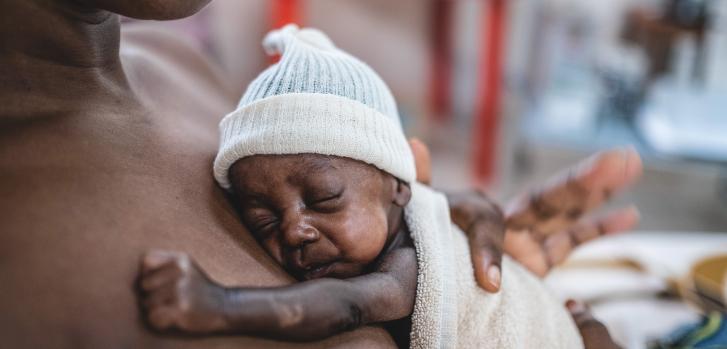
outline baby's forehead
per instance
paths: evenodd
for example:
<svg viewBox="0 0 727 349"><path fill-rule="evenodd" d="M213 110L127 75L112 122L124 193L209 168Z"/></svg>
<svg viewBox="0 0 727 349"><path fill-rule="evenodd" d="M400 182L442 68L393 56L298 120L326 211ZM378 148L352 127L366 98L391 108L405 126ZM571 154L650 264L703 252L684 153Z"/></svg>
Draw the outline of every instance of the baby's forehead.
<svg viewBox="0 0 727 349"><path fill-rule="evenodd" d="M358 172L365 173L368 175L381 173L382 171L375 166L359 160L344 157L314 154L298 154L298 159L301 169L305 170L305 173L314 174L319 173L336 172L341 174L347 172Z"/></svg>
<svg viewBox="0 0 727 349"><path fill-rule="evenodd" d="M234 182L248 188L259 188L269 186L281 181L303 184L313 181L336 182L359 181L367 177L380 175L381 171L375 166L353 159L343 157L304 153L304 154L268 155L257 155L241 159L232 166L231 173Z"/></svg>
<svg viewBox="0 0 727 349"><path fill-rule="evenodd" d="M329 156L317 154L299 154L295 155L292 155L298 158L298 163L304 173L316 173L330 171L335 171L344 168L348 165L350 166L355 164L349 164L350 159Z"/></svg>

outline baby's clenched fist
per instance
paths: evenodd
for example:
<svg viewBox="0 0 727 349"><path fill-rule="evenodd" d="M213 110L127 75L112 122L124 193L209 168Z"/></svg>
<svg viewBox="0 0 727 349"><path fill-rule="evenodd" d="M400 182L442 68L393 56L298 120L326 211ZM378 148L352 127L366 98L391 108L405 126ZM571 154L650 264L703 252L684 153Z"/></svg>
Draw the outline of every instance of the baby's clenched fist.
<svg viewBox="0 0 727 349"><path fill-rule="evenodd" d="M188 255L183 253L157 250L149 252L142 258L142 270L140 284L142 291L141 303L145 310L145 318L153 328L160 331L177 330L197 334L207 334L217 332L223 332L229 327L224 314L224 305L221 300L225 299L224 295L225 289L212 281L200 269Z"/></svg>

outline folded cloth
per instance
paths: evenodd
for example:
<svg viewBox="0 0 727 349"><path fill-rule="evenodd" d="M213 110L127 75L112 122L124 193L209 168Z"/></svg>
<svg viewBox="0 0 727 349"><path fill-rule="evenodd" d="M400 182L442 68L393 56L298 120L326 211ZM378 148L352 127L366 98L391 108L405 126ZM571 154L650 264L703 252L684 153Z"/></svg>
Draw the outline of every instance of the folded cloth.
<svg viewBox="0 0 727 349"><path fill-rule="evenodd" d="M503 276L500 293L490 294L479 288L475 280L467 242L464 233L451 223L447 201L443 195L417 183L412 183L412 198L405 211L405 219L415 244L418 262L417 292L412 320L411 348L583 348L583 343L576 326L566 309L544 286L540 280L511 259L505 257L502 264Z"/></svg>

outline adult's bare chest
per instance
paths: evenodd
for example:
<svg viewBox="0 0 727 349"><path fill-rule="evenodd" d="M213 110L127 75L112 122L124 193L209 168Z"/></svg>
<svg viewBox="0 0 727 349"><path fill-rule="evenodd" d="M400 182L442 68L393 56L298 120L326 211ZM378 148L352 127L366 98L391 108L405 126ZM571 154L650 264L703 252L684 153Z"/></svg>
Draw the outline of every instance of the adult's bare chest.
<svg viewBox="0 0 727 349"><path fill-rule="evenodd" d="M103 115L79 115L41 120L25 125L6 126L0 144L0 218L3 224L0 234L0 282L6 295L0 302L7 319L13 319L20 338L33 339L32 333L23 333L39 326L46 329L49 336L67 336L67 328L75 326L112 338L127 335L139 325L134 285L140 256L149 249L160 248L183 250L193 255L220 281L233 284L279 284L287 278L278 272L237 220L221 191L213 182L210 168L216 145L215 135L192 131L189 125L170 123L171 115Z"/></svg>
<svg viewBox="0 0 727 349"><path fill-rule="evenodd" d="M146 67L156 75L132 68L130 80L137 93L144 94L141 106L119 100L87 101L81 111L62 115L43 116L27 122L0 124L0 281L2 286L0 335L10 347L238 347L273 344L248 338L213 338L194 342L155 335L142 327L136 299L135 283L140 255L152 248L178 249L190 253L216 279L224 283L242 285L279 285L290 281L269 259L244 229L212 178L211 165L217 146L216 121L231 105L222 100L204 96L218 96L213 90L194 91L194 75L165 75L152 66ZM357 331L347 340L381 343L387 342L381 331L369 329L363 336ZM142 64L148 59L141 57L136 64ZM188 82L181 88L175 83Z"/></svg>
<svg viewBox="0 0 727 349"><path fill-rule="evenodd" d="M192 254L213 277L224 283L243 285L281 285L288 280L256 244L238 221L209 172L217 142L202 134L191 134L168 125L134 119L128 123L109 123L100 133L96 126L81 124L36 124L30 129L11 132L18 136L0 138L0 217L4 224L0 237L0 281L5 296L0 299L1 323L8 324L0 332L15 347L76 347L84 345L94 347L203 347L288 346L250 338L211 338L194 342L155 335L141 326L134 284L139 269L137 262L144 251L154 248L178 249ZM389 346L391 342L381 329L364 329L328 340L326 346L351 345L363 347ZM44 336L38 336L37 329L42 329Z"/></svg>
<svg viewBox="0 0 727 349"><path fill-rule="evenodd" d="M84 235L93 235L97 249L101 249L106 241L112 250L120 251L119 244L129 245L131 254L152 247L180 249L192 252L199 251L199 257L231 282L242 280L222 271L231 269L230 264L249 264L261 258L246 260L245 256L258 251L257 246L241 225L211 175L211 165L216 149L216 133L174 120L185 119L185 115L108 115L101 116L79 115L40 121L6 134L0 154L0 187L3 191L2 213L10 224L11 231L22 230L27 240L36 234L71 245L80 245L89 241L81 239ZM78 234L80 242L70 238Z"/></svg>

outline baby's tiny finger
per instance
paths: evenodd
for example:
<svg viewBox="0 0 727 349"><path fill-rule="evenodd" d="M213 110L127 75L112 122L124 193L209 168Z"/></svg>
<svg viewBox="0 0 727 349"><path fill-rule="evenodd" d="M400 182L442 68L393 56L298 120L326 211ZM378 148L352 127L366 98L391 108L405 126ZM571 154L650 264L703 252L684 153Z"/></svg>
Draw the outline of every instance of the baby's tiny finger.
<svg viewBox="0 0 727 349"><path fill-rule="evenodd" d="M151 309L159 307L164 306L170 305L174 303L176 299L176 288L173 286L168 286L155 290L142 299L142 304L145 309Z"/></svg>
<svg viewBox="0 0 727 349"><path fill-rule="evenodd" d="M140 282L141 288L145 291L150 291L174 282L182 275L182 270L174 263L169 263L161 268L151 271L142 277Z"/></svg>
<svg viewBox="0 0 727 349"><path fill-rule="evenodd" d="M172 308L168 307L160 307L150 311L148 319L149 323L154 329L162 331L170 329L174 325L176 314L176 310Z"/></svg>
<svg viewBox="0 0 727 349"><path fill-rule="evenodd" d="M168 263L176 258L178 254L174 252L163 250L152 250L144 254L142 258L142 272L144 272L158 268Z"/></svg>

